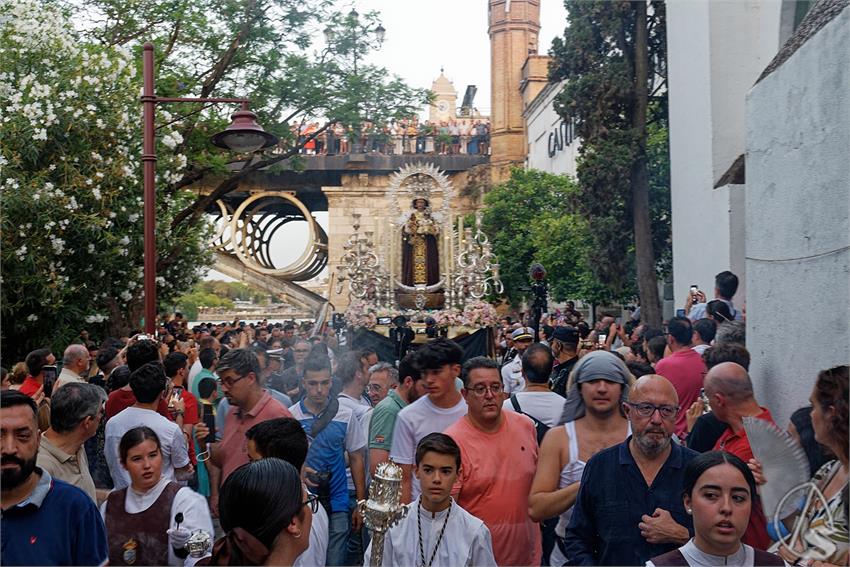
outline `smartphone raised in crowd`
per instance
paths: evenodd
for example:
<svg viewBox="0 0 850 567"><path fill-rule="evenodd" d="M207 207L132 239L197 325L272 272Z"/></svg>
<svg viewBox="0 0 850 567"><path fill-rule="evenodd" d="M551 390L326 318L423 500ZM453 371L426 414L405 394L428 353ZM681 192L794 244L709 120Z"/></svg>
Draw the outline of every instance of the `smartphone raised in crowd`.
<svg viewBox="0 0 850 567"><path fill-rule="evenodd" d="M211 404L201 403L201 417L202 421L207 428L209 432L206 437L205 443L209 444L216 442L216 429L215 416L213 411L213 407Z"/></svg>
<svg viewBox="0 0 850 567"><path fill-rule="evenodd" d="M46 397L51 397L53 388L57 377L57 369L55 365L47 365L43 367L43 392Z"/></svg>

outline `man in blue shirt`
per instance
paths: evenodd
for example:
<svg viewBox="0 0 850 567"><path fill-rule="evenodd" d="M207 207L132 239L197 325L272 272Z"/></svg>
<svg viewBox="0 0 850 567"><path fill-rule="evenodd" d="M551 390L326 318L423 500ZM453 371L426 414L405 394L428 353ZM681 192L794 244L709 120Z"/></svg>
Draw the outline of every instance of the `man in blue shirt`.
<svg viewBox="0 0 850 567"><path fill-rule="evenodd" d="M326 357L317 356L306 359L302 381L305 394L301 401L288 409L300 423L311 441L305 464L306 479L328 510L329 520L328 544L326 566L346 565L347 546L350 531L357 532L362 525L362 517L357 509L353 510L349 519L349 496L346 479L346 454L349 462L357 500L366 499L365 480L365 462L362 449L366 446L366 434L352 409L331 396L331 377L330 362Z"/></svg>
<svg viewBox="0 0 850 567"><path fill-rule="evenodd" d="M104 525L95 504L83 491L64 482L51 477L49 473L36 466L40 437L36 420L37 407L30 397L17 391L7 390L0 392L0 465L2 472L0 479L0 495L2 511L2 549L0 553L4 565L102 565L108 558L107 545Z"/></svg>
<svg viewBox="0 0 850 567"><path fill-rule="evenodd" d="M625 442L601 451L588 461L583 472L580 489L565 536L565 553L569 565L644 565L648 559L675 549L687 542L693 533L692 519L685 512L682 497L684 465L698 453L670 442L679 405L676 390L666 378L658 375L647 375L637 381L624 405L633 433Z"/></svg>

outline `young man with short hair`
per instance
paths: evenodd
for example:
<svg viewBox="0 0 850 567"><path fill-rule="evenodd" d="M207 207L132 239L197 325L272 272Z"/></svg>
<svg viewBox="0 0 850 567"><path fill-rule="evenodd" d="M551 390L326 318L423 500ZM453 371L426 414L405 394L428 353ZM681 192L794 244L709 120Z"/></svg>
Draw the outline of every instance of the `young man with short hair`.
<svg viewBox="0 0 850 567"><path fill-rule="evenodd" d="M472 358L464 363L462 377L464 386L462 392L469 412L443 432L455 440L462 452L461 470L453 491L460 506L485 522L493 537L493 550L497 565L540 565L542 550L540 526L528 516L529 494L536 468L538 451L535 427L528 417L515 412L502 412L502 399L503 384L496 361L482 356Z"/></svg>
<svg viewBox="0 0 850 567"><path fill-rule="evenodd" d="M350 506L345 471L347 453L357 501L366 498L365 465L362 451L366 443L365 433L351 408L339 403L338 399L331 396L331 375L330 362L326 356L308 357L305 363L303 383L305 394L301 401L290 408L293 417L298 420L311 440L306 462L308 482L324 500L323 504L329 512L329 532L326 565L345 565L346 561L349 531L359 529L362 524L362 517L356 509L349 519Z"/></svg>
<svg viewBox="0 0 850 567"><path fill-rule="evenodd" d="M303 473L304 464L309 450L307 435L299 422L293 418L277 418L256 424L246 432L248 456L251 461L267 458L277 458L287 461ZM309 547L295 560L294 567L316 567L325 565L328 541L328 517L324 506L313 506L313 515L310 533ZM304 485L304 491L310 493L308 487Z"/></svg>
<svg viewBox="0 0 850 567"><path fill-rule="evenodd" d="M524 352L521 359L522 365L522 375L526 382L526 388L522 391L511 394L503 403L503 410L513 411L527 415L533 420L542 424L537 430L554 427L560 423L566 403L566 399L549 389L549 378L552 372L553 356L549 347L540 343L535 343L528 347Z"/></svg>
<svg viewBox="0 0 850 567"><path fill-rule="evenodd" d="M415 450L420 440L430 433L443 431L465 415L467 411L467 405L456 386L455 381L460 373L463 350L453 341L443 338L436 338L417 350L418 360L427 394L399 411L394 429L390 457L403 470L401 502L406 503L412 502L420 493L418 482L415 478L411 478L415 461Z"/></svg>
<svg viewBox="0 0 850 567"><path fill-rule="evenodd" d="M415 454L415 474L423 490L414 508L396 525L387 532L384 541L384 565L396 565L495 566L490 532L483 522L465 510L452 499L451 492L461 467L461 450L451 437L441 433L431 433L423 438L417 446ZM364 565L371 564L372 544L367 549Z"/></svg>
<svg viewBox="0 0 850 567"><path fill-rule="evenodd" d="M139 426L149 426L159 437L162 455L162 476L172 480L179 480L193 472L188 453L188 444L183 432L177 424L158 413L157 409L166 392L167 380L162 365L158 360L143 365L130 374L130 385L136 401L133 405L121 411L107 422L105 430L105 455L116 491L131 484L129 474L119 460L119 445L122 437L129 430Z"/></svg>

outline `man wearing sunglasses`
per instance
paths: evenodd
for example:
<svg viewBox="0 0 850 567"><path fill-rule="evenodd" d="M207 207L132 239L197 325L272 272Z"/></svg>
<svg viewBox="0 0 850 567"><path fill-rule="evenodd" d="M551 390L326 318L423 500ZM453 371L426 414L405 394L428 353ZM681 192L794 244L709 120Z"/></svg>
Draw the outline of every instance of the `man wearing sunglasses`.
<svg viewBox="0 0 850 567"><path fill-rule="evenodd" d="M565 554L571 565L642 565L651 557L677 548L689 540L693 531L692 520L683 507L682 494L684 466L699 453L671 442L676 416L679 409L676 390L667 378L657 375L648 375L639 379L631 389L624 407L633 434L624 442L599 452L588 461L584 469L578 495L565 536Z"/></svg>

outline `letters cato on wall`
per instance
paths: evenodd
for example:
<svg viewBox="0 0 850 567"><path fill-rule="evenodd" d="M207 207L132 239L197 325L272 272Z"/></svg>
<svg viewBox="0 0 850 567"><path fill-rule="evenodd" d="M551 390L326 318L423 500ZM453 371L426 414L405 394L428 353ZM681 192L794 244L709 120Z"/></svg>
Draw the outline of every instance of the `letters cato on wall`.
<svg viewBox="0 0 850 567"><path fill-rule="evenodd" d="M574 130L574 120L567 121L563 119L556 128L549 133L548 142L548 154L550 158L554 157L558 151L562 151L572 143L575 139Z"/></svg>

